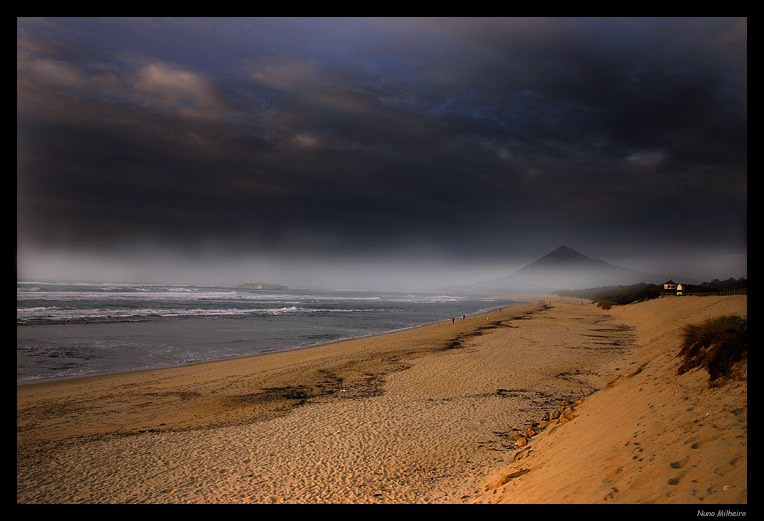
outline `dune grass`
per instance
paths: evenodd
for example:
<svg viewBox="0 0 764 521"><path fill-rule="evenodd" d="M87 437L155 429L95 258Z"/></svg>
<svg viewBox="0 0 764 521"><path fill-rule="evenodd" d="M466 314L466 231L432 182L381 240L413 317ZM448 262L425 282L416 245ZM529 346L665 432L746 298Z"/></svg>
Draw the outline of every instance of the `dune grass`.
<svg viewBox="0 0 764 521"><path fill-rule="evenodd" d="M687 324L682 330L683 342L678 356L684 359L677 373L682 374L696 368L703 368L707 370L712 384L721 378L730 377L733 366L738 362L747 358L747 319L734 315L726 315L706 320L697 324Z"/></svg>

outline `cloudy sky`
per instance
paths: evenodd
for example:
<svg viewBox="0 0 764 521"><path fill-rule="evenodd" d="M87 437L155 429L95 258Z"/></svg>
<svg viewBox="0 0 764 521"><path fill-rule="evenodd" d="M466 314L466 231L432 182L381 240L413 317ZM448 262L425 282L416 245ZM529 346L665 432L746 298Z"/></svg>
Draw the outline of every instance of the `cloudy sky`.
<svg viewBox="0 0 764 521"><path fill-rule="evenodd" d="M57 279L237 284L257 280L312 287L435 287L504 276L562 245L628 268L700 280L747 276L747 22L745 18L659 19L261 18L21 18L17 20L17 278L26 280Z"/></svg>

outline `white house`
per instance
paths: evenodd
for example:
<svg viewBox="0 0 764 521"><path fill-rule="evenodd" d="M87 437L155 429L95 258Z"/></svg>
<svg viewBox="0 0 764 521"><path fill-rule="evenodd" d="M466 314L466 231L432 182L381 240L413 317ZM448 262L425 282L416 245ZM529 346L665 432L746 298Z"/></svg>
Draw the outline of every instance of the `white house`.
<svg viewBox="0 0 764 521"><path fill-rule="evenodd" d="M676 291L676 296L686 295L687 288L687 284L677 283L673 280L669 280L664 282L663 286L665 292L671 292Z"/></svg>

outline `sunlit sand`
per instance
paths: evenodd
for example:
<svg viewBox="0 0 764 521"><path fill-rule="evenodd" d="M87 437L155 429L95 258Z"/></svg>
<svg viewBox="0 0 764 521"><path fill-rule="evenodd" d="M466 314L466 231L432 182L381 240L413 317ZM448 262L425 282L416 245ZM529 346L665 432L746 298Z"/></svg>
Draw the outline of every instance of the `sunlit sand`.
<svg viewBox="0 0 764 521"><path fill-rule="evenodd" d="M583 300L551 297L477 316L384 335L247 358L167 369L22 386L17 388L17 502L286 503L745 503L747 499L747 381L738 380L710 389L705 371L676 375L681 325L719 314L747 314L747 296L663 298L604 311Z"/></svg>

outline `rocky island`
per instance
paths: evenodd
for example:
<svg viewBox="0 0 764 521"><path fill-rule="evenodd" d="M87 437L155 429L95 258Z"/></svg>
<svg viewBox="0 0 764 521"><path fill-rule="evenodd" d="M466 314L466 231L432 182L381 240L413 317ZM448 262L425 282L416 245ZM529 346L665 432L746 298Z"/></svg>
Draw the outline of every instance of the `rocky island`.
<svg viewBox="0 0 764 521"><path fill-rule="evenodd" d="M256 282L254 283L250 282L246 283L237 287L241 289L264 290L285 290L289 288L284 285L270 283Z"/></svg>

